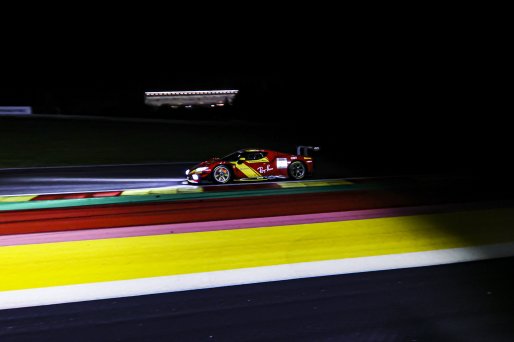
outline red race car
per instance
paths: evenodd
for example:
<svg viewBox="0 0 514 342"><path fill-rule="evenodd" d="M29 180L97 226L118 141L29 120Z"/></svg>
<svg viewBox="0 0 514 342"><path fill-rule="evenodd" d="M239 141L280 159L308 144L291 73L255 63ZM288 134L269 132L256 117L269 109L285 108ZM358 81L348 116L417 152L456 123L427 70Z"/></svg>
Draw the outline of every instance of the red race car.
<svg viewBox="0 0 514 342"><path fill-rule="evenodd" d="M291 179L300 180L313 173L313 158L306 155L307 150L319 150L319 147L303 146L299 146L296 154L283 153L265 149L241 149L221 158L214 158L203 162L186 171L187 181L191 183L196 184L203 182L211 182L220 184L224 184L233 181L262 180L279 179Z"/></svg>

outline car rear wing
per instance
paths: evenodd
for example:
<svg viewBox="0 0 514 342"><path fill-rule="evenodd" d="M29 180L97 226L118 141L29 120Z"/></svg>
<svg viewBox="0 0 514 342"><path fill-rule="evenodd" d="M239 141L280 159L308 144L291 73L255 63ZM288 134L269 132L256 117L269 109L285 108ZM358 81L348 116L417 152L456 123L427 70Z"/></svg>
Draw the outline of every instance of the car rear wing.
<svg viewBox="0 0 514 342"><path fill-rule="evenodd" d="M308 155L308 151L310 150L315 151L319 151L320 149L320 147L316 146L303 146L303 145L297 147L297 155L309 156Z"/></svg>

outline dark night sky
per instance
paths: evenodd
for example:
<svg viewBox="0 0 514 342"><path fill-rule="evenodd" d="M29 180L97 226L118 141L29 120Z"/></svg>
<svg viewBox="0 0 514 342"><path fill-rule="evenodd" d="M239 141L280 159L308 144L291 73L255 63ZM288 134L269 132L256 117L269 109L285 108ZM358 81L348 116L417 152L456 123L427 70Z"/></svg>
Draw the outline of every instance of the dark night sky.
<svg viewBox="0 0 514 342"><path fill-rule="evenodd" d="M310 8L306 12L275 8L264 16L258 7L253 9L257 21L246 15L232 15L231 21L222 16L203 17L200 12L181 18L164 16L168 20L160 20L156 13L143 25L141 12L139 25L130 18L115 23L107 13L96 13L94 23L86 16L86 25L81 25L78 17L60 17L58 22L47 18L44 24L27 34L12 27L4 37L0 62L0 103L12 102L12 98L32 98L43 92L47 94L80 91L95 94L121 89L128 96L149 89L176 89L241 88L249 96L302 109L324 108L324 113L342 110L352 116L364 113L387 112L391 116L415 112L433 115L468 113L488 109L501 103L507 92L499 84L506 65L508 48L495 24L477 15L485 9L447 7L415 8L346 8L337 14ZM126 101L121 95L114 101Z"/></svg>
<svg viewBox="0 0 514 342"><path fill-rule="evenodd" d="M459 10L445 17L431 14L420 19L419 14L400 17L383 16L380 20L330 20L315 27L313 22L299 20L294 26L287 22L280 23L280 31L260 25L251 33L234 34L238 26L230 27L231 34L221 39L204 31L199 36L184 30L152 38L137 32L123 37L113 34L100 41L91 39L86 31L73 41L61 40L32 45L25 43L26 53L3 56L0 65L0 105L21 104L25 101L50 102L56 97L71 102L83 103L97 97L113 106L130 101L140 101L143 90L174 89L239 88L246 102L245 110L259 112L268 120L278 113L291 116L291 127L305 123L296 117L307 115L321 129L339 131L342 124L345 133L361 144L372 144L402 151L407 156L412 146L442 154L449 160L456 155L492 161L504 160L510 145L510 125L505 124L508 102L508 92L504 85L508 46L490 25L477 21L477 16L467 16ZM176 40L177 36L185 37L186 43ZM216 32L224 32L222 28L215 26ZM341 118L341 124L333 124Z"/></svg>
<svg viewBox="0 0 514 342"><path fill-rule="evenodd" d="M37 93L58 93L64 90L90 92L141 91L151 89L177 89L241 88L248 92L250 96L263 96L299 108L309 107L344 110L353 113L371 112L420 113L446 113L454 115L486 110L499 105L507 92L500 85L505 48L479 31L445 30L427 26L411 32L406 26L387 29L377 29L360 32L358 27L345 35L317 36L310 35L310 39L295 39L295 44L277 41L269 45L233 45L228 49L198 46L193 49L182 47L166 49L144 49L123 45L117 48L106 49L102 47L76 44L57 49L53 45L35 48L28 54L21 56L3 56L0 66L0 101L6 105L13 98L33 97Z"/></svg>

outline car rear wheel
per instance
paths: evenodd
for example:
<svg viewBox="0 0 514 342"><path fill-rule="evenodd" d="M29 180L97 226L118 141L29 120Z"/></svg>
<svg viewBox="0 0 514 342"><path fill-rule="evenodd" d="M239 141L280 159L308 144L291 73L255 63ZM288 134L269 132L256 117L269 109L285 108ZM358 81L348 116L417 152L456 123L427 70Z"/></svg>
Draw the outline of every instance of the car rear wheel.
<svg viewBox="0 0 514 342"><path fill-rule="evenodd" d="M214 169L212 173L213 180L215 183L222 184L228 183L231 179L232 177L231 172L227 166L223 165L219 165L214 168Z"/></svg>
<svg viewBox="0 0 514 342"><path fill-rule="evenodd" d="M302 162L298 161L294 161L289 165L288 170L290 177L296 180L300 180L304 178L306 174L306 168L304 164Z"/></svg>

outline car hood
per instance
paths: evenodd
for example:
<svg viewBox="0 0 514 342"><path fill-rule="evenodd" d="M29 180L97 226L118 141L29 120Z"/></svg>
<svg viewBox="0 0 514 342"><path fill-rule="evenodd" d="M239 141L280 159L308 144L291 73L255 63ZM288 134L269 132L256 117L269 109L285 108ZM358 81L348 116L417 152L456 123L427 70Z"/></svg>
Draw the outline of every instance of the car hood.
<svg viewBox="0 0 514 342"><path fill-rule="evenodd" d="M209 166L215 163L220 161L220 158L216 158L216 157L202 162L198 164L191 168L191 170L193 170L197 168L202 167Z"/></svg>

